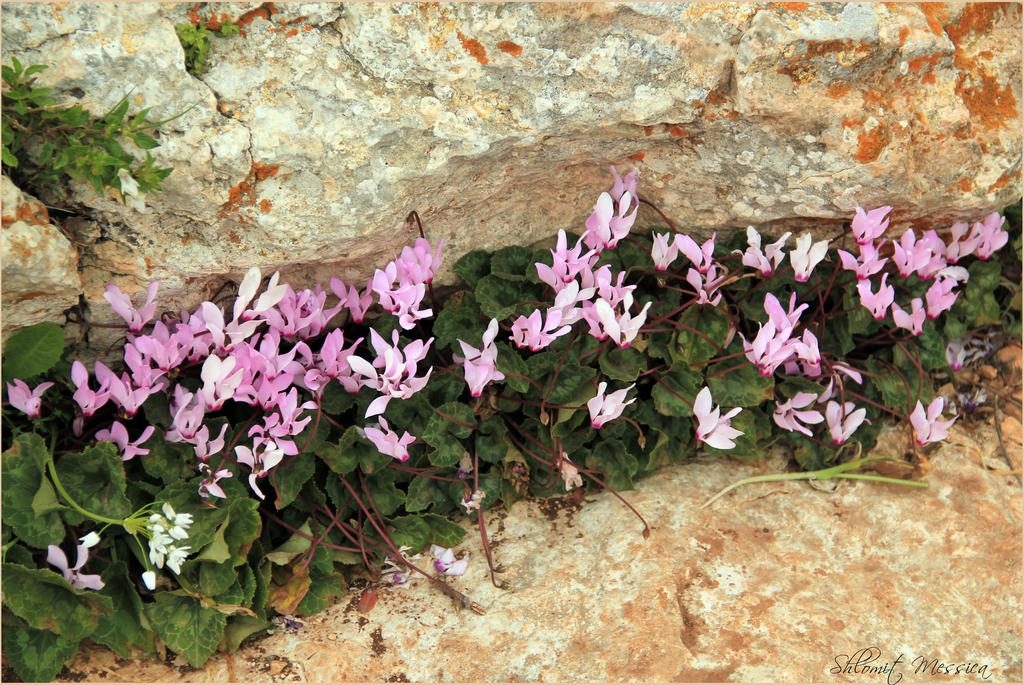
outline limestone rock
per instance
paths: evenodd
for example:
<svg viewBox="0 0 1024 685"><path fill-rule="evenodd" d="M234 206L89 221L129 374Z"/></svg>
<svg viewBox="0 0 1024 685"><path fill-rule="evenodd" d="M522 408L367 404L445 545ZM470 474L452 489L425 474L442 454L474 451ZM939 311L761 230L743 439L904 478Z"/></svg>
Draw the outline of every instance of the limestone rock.
<svg viewBox="0 0 1024 685"><path fill-rule="evenodd" d="M953 680L987 682L1021 681L1021 500L1019 476L1008 475L992 422L965 429L958 425L933 455L928 489L850 481L815 489L800 481L742 486L704 510L699 507L712 493L742 477L781 471L785 460L752 465L712 458L664 469L623 494L652 525L649 539L641 537L641 523L609 492L588 496L580 509L569 501L517 502L509 511L486 514L495 561L508 569L497 577L511 584L511 591L493 587L474 524L457 551L470 553L469 571L451 583L486 608L486 616L462 610L421 578L401 590L377 589L379 600L367 615L357 611L358 593L304 622L300 630L283 629L228 656L216 654L200 670L176 669L159 662L128 662L101 648L90 648L74 659L62 680L250 682L271 680L274 672L310 682L369 681L595 681L884 682L885 677L844 669L877 648L876 661L860 665L879 667L903 657L896 669L906 683L946 679L933 663L976 665ZM1001 429L1007 450L1020 455L1020 423ZM898 431L889 438L889 453L901 454L909 436ZM981 465L992 458L997 469Z"/></svg>
<svg viewBox="0 0 1024 685"><path fill-rule="evenodd" d="M296 4L212 3L194 12L191 4L71 4L14 4L4 8L3 58L54 65L39 77L64 102L80 101L102 112L133 86L132 110L148 105L161 118L195 107L160 129L156 159L175 170L143 215L81 187L73 195L106 222L104 237L86 249L85 299L100 313L102 285L113 281L128 292L160 278L162 297L192 307L219 284L256 264L304 287L336 276L359 282L416 234L404 221L416 209L431 240L446 239L446 268L464 251L535 241L580 226L609 182L608 163L641 169L641 193L662 208L679 229L700 233L747 226L809 228L831 235L857 206L894 206L893 228L947 228L954 219L976 220L1020 197L1021 9L1014 4L733 4L721 3ZM215 15L241 23L244 36L213 38L208 71L196 78L187 74L173 25L191 20ZM663 222L645 209L638 228Z"/></svg>
<svg viewBox="0 0 1024 685"><path fill-rule="evenodd" d="M46 207L37 199L24 193L5 175L0 180L2 189L2 274L3 338L7 337L15 329L44 321L63 321L62 311L76 304L81 290L78 272L78 255L76 249L60 229L51 223Z"/></svg>

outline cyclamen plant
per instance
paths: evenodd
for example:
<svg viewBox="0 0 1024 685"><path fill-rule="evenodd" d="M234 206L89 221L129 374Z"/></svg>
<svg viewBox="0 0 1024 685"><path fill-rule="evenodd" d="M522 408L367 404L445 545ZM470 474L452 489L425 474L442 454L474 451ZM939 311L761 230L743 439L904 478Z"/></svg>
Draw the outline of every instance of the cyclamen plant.
<svg viewBox="0 0 1024 685"><path fill-rule="evenodd" d="M889 207L857 211L849 229L830 239L785 233L771 242L752 227L730 241L686 236L639 194L636 170L622 178L612 166L613 187L601 193L579 237L560 230L552 250L507 247L494 253L470 252L453 265L466 286L441 305L431 285L441 265L443 241L434 246L422 235L359 288L332 277L333 307L321 286L298 291L252 267L230 296L156 319L158 283L151 284L141 307L112 284L103 296L127 325L123 372L73 360L62 378L32 386L17 378L8 384L8 403L25 417L3 416L16 434L4 457L4 480L34 494L30 501L4 489L5 600L30 636L50 641L62 661L86 635L125 653L129 647L150 650L158 638L195 664L269 626L272 611L288 617L315 612L344 587L342 570L361 564L380 571L398 588L420 573L468 608L483 610L441 579L466 573L469 561L451 551L464 532L444 517L459 511L476 516L493 582L498 585L483 523L483 509L524 496L579 492L586 482L615 491L631 488L633 479L703 449L759 459L777 439L792 445L798 463L811 471L838 462L849 445L869 449L886 417L907 422L914 449L944 438L952 421L927 374L961 365L990 350L966 325L985 322L985 291L970 291L976 280L992 291L992 254L1009 240L1000 215L950 228L950 238L907 230L888 246ZM62 587L66 608L86 607L92 619L60 623L38 605L11 597L6 578L32 588ZM657 212L669 228L646 236L631 231L643 206ZM69 528L82 538L73 568L59 546ZM48 447L37 434L66 417L73 431L55 432ZM430 544L436 578L415 564ZM172 627L184 620L204 629L184 637ZM13 641L4 647L17 661L24 647ZM837 474L861 462L827 468Z"/></svg>

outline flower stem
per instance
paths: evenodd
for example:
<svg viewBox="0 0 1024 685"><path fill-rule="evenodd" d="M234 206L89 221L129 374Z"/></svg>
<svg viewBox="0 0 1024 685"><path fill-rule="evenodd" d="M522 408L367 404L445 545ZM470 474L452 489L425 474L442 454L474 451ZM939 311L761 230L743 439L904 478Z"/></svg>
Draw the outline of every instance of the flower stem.
<svg viewBox="0 0 1024 685"><path fill-rule="evenodd" d="M52 480L60 494L72 508L88 518L109 524L124 526L124 521L110 518L87 511L71 498L63 486L57 475L54 463L51 458L47 463L48 470Z"/></svg>
<svg viewBox="0 0 1024 685"><path fill-rule="evenodd" d="M874 475L846 473L846 472L860 467L867 463L877 461L888 461L900 464L907 464L899 460L883 456L865 457L824 469L807 472L770 474L745 478L735 482L720 491L704 503L701 508L706 507L733 489L745 484L791 480L825 480L835 478L844 478L882 482L919 487L928 487L927 483Z"/></svg>

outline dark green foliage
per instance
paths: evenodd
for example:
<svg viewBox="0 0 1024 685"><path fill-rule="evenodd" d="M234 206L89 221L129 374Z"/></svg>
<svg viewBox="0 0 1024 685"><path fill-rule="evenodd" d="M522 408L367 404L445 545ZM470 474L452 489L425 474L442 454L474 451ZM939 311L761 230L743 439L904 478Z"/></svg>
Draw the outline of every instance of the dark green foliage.
<svg viewBox="0 0 1024 685"><path fill-rule="evenodd" d="M89 183L99 195L107 188L113 188L124 201L130 190L123 184L120 172L125 171L141 193L158 191L163 181L173 170L169 167L159 167L148 151L158 146L158 142L149 132L181 115L160 121L149 121L149 108L145 108L130 117L128 93L105 115L97 116L78 105L59 106L50 94L54 89L35 87L36 74L46 69L48 65L34 65L24 68L16 58L12 58L12 66L2 66L2 77L9 89L4 95L2 108L3 130L3 170L20 187L37 194L40 187L56 188L71 180ZM138 164L122 144L123 139L130 139L137 148L146 151L145 160Z"/></svg>

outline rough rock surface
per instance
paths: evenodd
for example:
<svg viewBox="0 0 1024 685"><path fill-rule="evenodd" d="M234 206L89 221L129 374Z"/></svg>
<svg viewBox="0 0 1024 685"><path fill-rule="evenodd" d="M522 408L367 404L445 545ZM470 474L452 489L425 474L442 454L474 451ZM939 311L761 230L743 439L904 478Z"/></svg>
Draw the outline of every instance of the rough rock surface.
<svg viewBox="0 0 1024 685"><path fill-rule="evenodd" d="M78 270L78 253L73 245L57 226L51 223L46 207L39 200L20 191L5 175L0 180L2 211L2 285L3 325L4 337L17 328L49 320L63 321L62 311L78 303L81 286Z"/></svg>
<svg viewBox="0 0 1024 685"><path fill-rule="evenodd" d="M294 629L252 642L233 655L215 654L202 669L192 670L178 660L151 662L121 660L104 648L89 648L75 658L61 680L210 682L453 681L610 681L885 682L885 677L862 669L893 664L904 682L965 681L1018 683L1021 679L1021 428L1018 405L993 422L955 426L950 440L932 454L928 489L849 481L816 489L797 482L747 485L702 510L699 505L717 490L742 477L776 472L785 467L781 458L757 465L706 459L662 470L625 495L652 525L649 539L642 538L640 522L607 492L586 498L581 509L566 501L522 502L487 517L494 554L514 592L492 587L479 539L472 528L458 551L470 553L470 570L452 584L486 608L486 616L458 609L423 578L400 590L378 589L379 600L367 614L358 611L358 592ZM888 454L902 454L907 436L893 431ZM946 676L937 663L972 669ZM1015 476L1006 461L1016 457Z"/></svg>
<svg viewBox="0 0 1024 685"><path fill-rule="evenodd" d="M579 226L608 182L607 163L640 167L643 194L663 208L680 229L708 232L753 224L832 230L860 205L895 207L895 226L947 227L954 217L976 220L1020 197L1021 129L1021 9L1017 4L797 3L399 4L209 3L194 18L230 18L243 25L244 36L213 39L209 71L195 79L187 73L173 25L189 20L191 4L12 4L4 7L2 59L52 65L38 79L61 99L105 111L133 87L132 107L152 106L155 116L169 116L196 102L196 108L160 129L156 160L176 169L143 215L79 186L72 194L99 214L102 235L82 252L82 287L97 320L112 320L100 297L107 281L133 293L160 278L164 301L193 306L224 279L257 264L305 287L334 275L361 280L393 249L412 239L404 218L417 209L430 238L447 240L450 266L467 249L528 242ZM659 220L650 212L639 224Z"/></svg>

